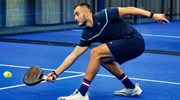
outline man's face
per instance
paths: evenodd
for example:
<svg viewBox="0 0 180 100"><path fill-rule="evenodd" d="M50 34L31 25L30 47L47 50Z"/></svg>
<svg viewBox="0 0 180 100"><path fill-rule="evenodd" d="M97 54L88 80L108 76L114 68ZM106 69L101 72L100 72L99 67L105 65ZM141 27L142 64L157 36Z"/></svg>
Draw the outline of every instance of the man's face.
<svg viewBox="0 0 180 100"><path fill-rule="evenodd" d="M82 10L84 9L80 6L79 6L75 8L74 11L74 18L77 22L79 26L85 26L87 21L85 15L85 10Z"/></svg>

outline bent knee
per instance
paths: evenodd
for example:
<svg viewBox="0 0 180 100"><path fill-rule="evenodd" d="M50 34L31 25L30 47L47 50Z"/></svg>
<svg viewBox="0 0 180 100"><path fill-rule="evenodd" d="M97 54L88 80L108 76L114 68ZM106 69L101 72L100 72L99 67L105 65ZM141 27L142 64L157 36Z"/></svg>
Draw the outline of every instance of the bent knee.
<svg viewBox="0 0 180 100"><path fill-rule="evenodd" d="M95 48L92 49L90 54L92 55L90 56L100 56L101 54L100 50L99 50Z"/></svg>

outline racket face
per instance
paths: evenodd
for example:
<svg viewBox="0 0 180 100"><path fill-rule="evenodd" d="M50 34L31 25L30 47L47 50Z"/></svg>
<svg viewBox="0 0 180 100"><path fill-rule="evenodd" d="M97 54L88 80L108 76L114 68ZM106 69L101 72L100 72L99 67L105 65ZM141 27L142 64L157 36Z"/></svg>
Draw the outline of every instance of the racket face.
<svg viewBox="0 0 180 100"><path fill-rule="evenodd" d="M30 86L38 84L40 81L41 83L40 79L42 78L43 74L43 72L41 68L37 66L33 66L29 68L25 74L24 79L23 80L25 84Z"/></svg>

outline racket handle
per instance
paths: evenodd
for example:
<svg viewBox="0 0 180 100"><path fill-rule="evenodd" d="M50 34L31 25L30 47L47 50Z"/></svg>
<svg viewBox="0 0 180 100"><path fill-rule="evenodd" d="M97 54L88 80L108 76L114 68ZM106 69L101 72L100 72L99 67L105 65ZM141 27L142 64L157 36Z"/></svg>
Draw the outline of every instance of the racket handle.
<svg viewBox="0 0 180 100"><path fill-rule="evenodd" d="M47 76L45 74L42 79L46 80L47 78Z"/></svg>
<svg viewBox="0 0 180 100"><path fill-rule="evenodd" d="M47 76L45 74L42 79L47 80ZM54 80L52 76L51 79L52 80Z"/></svg>

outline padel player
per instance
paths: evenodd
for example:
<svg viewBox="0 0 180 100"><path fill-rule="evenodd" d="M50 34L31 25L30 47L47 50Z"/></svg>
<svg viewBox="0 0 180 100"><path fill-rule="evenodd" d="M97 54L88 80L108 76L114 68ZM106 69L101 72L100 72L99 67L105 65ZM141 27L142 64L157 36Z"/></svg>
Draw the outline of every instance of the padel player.
<svg viewBox="0 0 180 100"><path fill-rule="evenodd" d="M87 91L91 83L98 72L101 65L114 75L118 79L122 82L125 88L121 90L118 90L114 92L115 95L130 96L137 96L141 94L142 90L138 84L132 83L128 76L124 73L119 65L120 65L141 55L144 51L145 47L144 41L142 35L131 25L121 19L124 15L139 15L152 18L156 21L161 22L159 23L170 22L166 18L164 14L154 13L141 9L134 7L112 7L104 9L99 12L92 14L90 6L86 3L79 3L74 8L74 13L75 19L79 26L86 26L83 31L80 41L79 45L75 47L71 54L69 54L60 66L53 72L48 75L48 81L52 81L50 77L52 76L56 79L58 75L59 75L71 66L79 56L83 54L89 47L92 43L97 42L103 43L102 44L92 49L90 54L90 58L82 84L79 89L76 90L72 95L65 97L59 97L58 100L89 100L89 95L88 97Z"/></svg>

